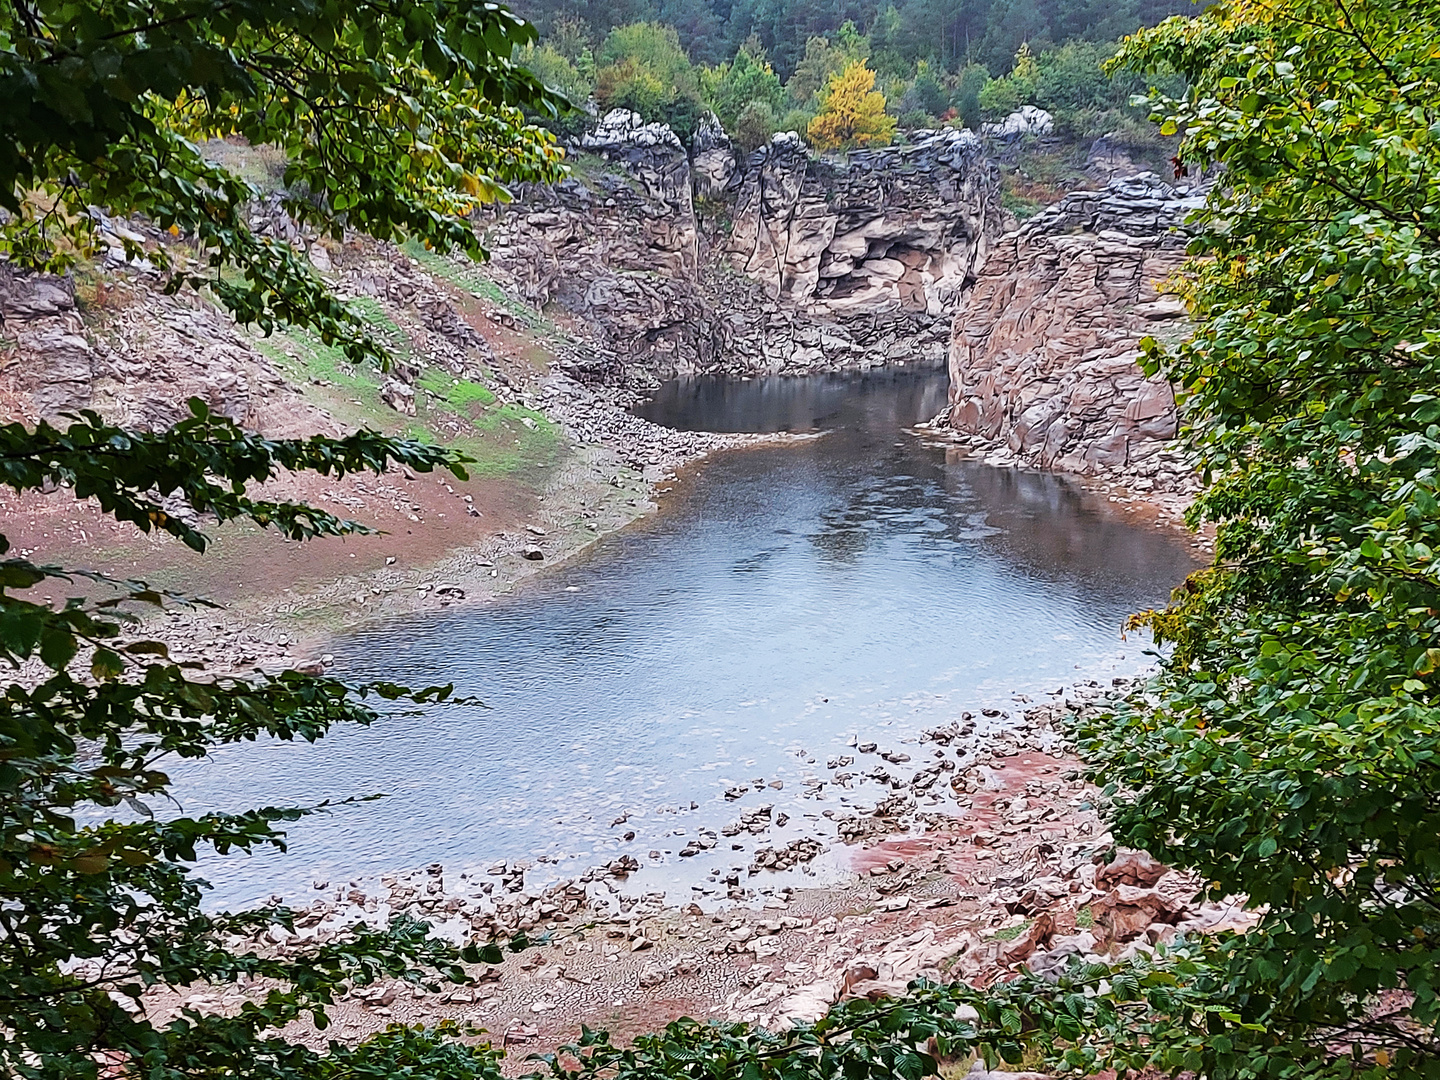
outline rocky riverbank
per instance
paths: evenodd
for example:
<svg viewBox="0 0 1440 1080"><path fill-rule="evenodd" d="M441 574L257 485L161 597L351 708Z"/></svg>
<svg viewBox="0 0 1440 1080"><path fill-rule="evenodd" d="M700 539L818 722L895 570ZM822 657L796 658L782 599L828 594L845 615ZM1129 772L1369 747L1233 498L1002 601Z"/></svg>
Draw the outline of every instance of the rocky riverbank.
<svg viewBox="0 0 1440 1080"><path fill-rule="evenodd" d="M826 763L836 786L863 772L890 790L868 812L836 823L825 843L842 847L849 880L821 890L774 885L765 858L733 860L724 894L666 906L655 868L624 858L566 880L548 880L539 866L500 862L474 874L432 865L371 882L316 880L317 899L298 916L294 934L275 930L243 945L276 951L331 938L358 923L377 926L400 914L424 919L455 941L528 935L533 945L497 966L472 968L469 984L433 990L405 982L381 981L340 1002L329 1037L357 1040L392 1023L432 1023L451 1018L478 1023L519 1056L573 1039L580 1023L609 1028L622 1037L655 1028L679 1015L754 1022L772 1029L818 1016L842 998L899 994L912 978L961 979L981 987L1026 967L1049 978L1075 958L1095 961L1126 957L1186 934L1245 927L1251 920L1237 905L1194 901L1199 883L1134 852L1115 856L1097 813L1101 800L1064 755L1061 727L1106 706L1108 695L1126 688L1086 684L1057 692L1048 703L1019 706L1004 728L983 735L985 715L969 715L902 748L860 744L851 759ZM163 1015L183 1005L205 1011L233 1011L250 992L242 986L153 993L145 1005ZM765 808L738 807L735 834L767 831ZM722 845L701 841L694 854L713 859Z"/></svg>

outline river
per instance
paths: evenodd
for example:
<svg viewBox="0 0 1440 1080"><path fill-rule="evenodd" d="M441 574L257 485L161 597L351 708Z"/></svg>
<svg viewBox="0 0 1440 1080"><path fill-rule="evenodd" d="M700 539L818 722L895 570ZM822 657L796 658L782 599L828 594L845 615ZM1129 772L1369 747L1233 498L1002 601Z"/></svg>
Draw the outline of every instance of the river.
<svg viewBox="0 0 1440 1080"><path fill-rule="evenodd" d="M649 867L633 885L682 898L747 860L755 838L683 859L677 854L701 828L715 830L761 800L791 819L763 840L774 845L805 833L828 837L827 813L875 803L883 788L806 788L806 778L827 780L826 761L869 739L898 749L921 731L987 705L1013 710L1015 694L1036 695L1077 680L1137 673L1148 663L1144 642L1118 633L1126 614L1159 603L1196 563L1174 535L1128 522L1064 478L986 467L902 430L944 406L944 372L903 370L792 379L692 380L667 385L643 414L676 427L729 431L814 431L815 438L720 455L683 477L655 515L601 541L499 604L409 617L371 626L335 644L336 670L348 678L382 677L415 685L454 681L458 693L483 698L489 708L444 705L388 718L371 729L342 729L315 746L273 742L228 748L181 779L187 807L296 803L383 792L387 799L339 808L292 825L290 854L206 860L202 869L222 903L304 894L312 878L343 881L439 861L454 871L508 859L535 860L538 876L571 874L627 852ZM805 871L816 882L841 872L833 853ZM738 784L750 789L738 805L724 796Z"/></svg>

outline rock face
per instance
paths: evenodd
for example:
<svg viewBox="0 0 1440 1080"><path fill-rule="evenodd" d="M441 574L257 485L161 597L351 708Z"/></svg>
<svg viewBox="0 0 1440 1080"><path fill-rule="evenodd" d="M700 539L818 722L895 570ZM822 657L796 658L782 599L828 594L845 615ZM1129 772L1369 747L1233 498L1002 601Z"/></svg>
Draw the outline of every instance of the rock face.
<svg viewBox="0 0 1440 1080"><path fill-rule="evenodd" d="M952 130L933 133L904 148L855 151L844 163L811 157L795 131L778 135L750 161L734 214L734 231L727 248L738 267L764 285L767 293L816 314L843 319L862 311L944 315L985 255L1001 219L993 170L973 132Z"/></svg>
<svg viewBox="0 0 1440 1080"><path fill-rule="evenodd" d="M690 157L695 197L703 199L722 199L739 179L738 164L733 145L712 112L703 117L693 136Z"/></svg>
<svg viewBox="0 0 1440 1080"><path fill-rule="evenodd" d="M991 243L1003 231L997 172L973 132L951 129L920 135L908 146L853 152L845 162L812 158L795 133L781 133L751 158L739 189L732 234L724 248L736 268L763 286L766 294L817 325L831 324L863 351L874 352L881 336L890 335L880 359L912 359L941 352L946 318L963 287L972 280ZM768 368L779 358L767 351Z"/></svg>
<svg viewBox="0 0 1440 1080"><path fill-rule="evenodd" d="M715 363L728 338L700 288L700 247L687 154L668 126L643 124L634 113L615 109L583 143L584 149L602 160L599 168L582 158L573 176L556 185L523 185L514 204L495 210L486 232L494 271L507 289L538 309L552 305L576 319L592 347L567 358L572 369L588 381L621 385L651 372L667 374L703 369Z"/></svg>
<svg viewBox="0 0 1440 1080"><path fill-rule="evenodd" d="M1140 472L1177 432L1177 418L1172 388L1163 380L1147 379L1136 363L1141 337L1181 333L1185 308L1178 299L1162 295L1156 287L1181 266L1186 238L1180 224L1202 199L1179 192L1149 173L1128 180L1111 182L1104 192L1074 192L996 243L977 282L965 292L954 317L949 353L951 381L949 427L988 446L1004 446L1018 459L1045 468L1077 473Z"/></svg>
<svg viewBox="0 0 1440 1080"><path fill-rule="evenodd" d="M845 162L812 159L795 135L780 135L741 166L724 131L710 118L701 124L688 155L669 130L617 109L581 141L581 149L602 159L600 168L580 157L574 176L555 186L523 188L515 204L495 213L488 235L496 266L524 299L540 307L550 303L577 319L597 347L568 358L572 370L586 380L643 389L671 375L704 372L801 372L847 365L943 358L950 310L1003 228L998 176L973 133L950 130L924 135L907 146L854 153Z"/></svg>
<svg viewBox="0 0 1440 1080"><path fill-rule="evenodd" d="M95 358L78 313L70 281L45 275L17 275L6 266L0 264L0 323L13 347L0 346L0 371L12 392L28 397L27 419L50 417L89 405L94 374ZM44 364L34 363L29 357L44 357Z"/></svg>
<svg viewBox="0 0 1440 1080"><path fill-rule="evenodd" d="M242 339L227 316L190 296L170 296L148 286L144 273L125 281L128 299L89 313L83 322L68 281L43 275L19 275L0 267L0 311L9 343L0 352L0 393L11 416L32 422L43 418L65 426L65 414L93 408L112 421L138 430L160 430L188 416L187 400L201 398L212 411L269 436L329 427L321 413L305 404L269 360Z"/></svg>

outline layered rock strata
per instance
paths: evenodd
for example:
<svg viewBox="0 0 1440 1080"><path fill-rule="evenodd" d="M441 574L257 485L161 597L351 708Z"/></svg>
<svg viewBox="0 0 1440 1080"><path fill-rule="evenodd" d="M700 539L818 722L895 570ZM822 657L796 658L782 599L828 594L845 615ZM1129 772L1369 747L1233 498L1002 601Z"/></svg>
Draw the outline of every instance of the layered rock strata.
<svg viewBox="0 0 1440 1080"><path fill-rule="evenodd" d="M1202 202L1200 196L1173 188L1149 173L1111 182L1103 192L1074 192L995 244L977 281L965 291L954 315L949 351L950 391L949 427L977 443L1041 468L1093 475L1120 473L1141 478L1183 473L1177 458L1165 448L1178 429L1173 388L1163 379L1147 378L1137 364L1141 338L1183 334L1185 307L1178 298L1161 292L1163 282L1178 270L1185 256L1185 216Z"/></svg>
<svg viewBox="0 0 1440 1080"><path fill-rule="evenodd" d="M514 204L497 208L485 229L493 270L506 290L538 309L555 309L577 320L576 328L589 343L566 358L570 369L592 383L625 384L637 377L706 369L721 362L729 340L728 326L718 317L700 287L700 239L694 207L689 159L669 127L643 123L635 114L617 109L583 140L573 175L556 185L523 185Z"/></svg>

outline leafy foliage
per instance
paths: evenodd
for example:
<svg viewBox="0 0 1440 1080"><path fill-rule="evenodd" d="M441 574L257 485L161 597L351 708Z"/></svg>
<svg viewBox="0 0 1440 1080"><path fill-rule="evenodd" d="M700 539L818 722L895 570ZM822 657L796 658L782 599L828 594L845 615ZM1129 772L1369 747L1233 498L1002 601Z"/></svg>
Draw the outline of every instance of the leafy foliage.
<svg viewBox="0 0 1440 1080"><path fill-rule="evenodd" d="M1440 582L1435 569L1440 511L1440 309L1440 4L1292 0L1216 7L1194 22L1171 21L1126 42L1123 62L1177 69L1194 87L1184 98L1154 101L1165 132L1184 131L1183 166L1225 169L1200 218L1191 299L1200 324L1192 340L1170 352L1151 342L1148 362L1183 384L1193 443L1212 482L1192 516L1217 527L1217 564L1178 590L1171 608L1141 618L1176 649L1152 695L1087 735L1096 776L1112 784L1116 838L1201 873L1215 895L1244 893L1264 914L1256 931L1212 944L1203 958L1215 1000L1229 1003L1233 1017L1183 1018L1166 1041L1207 1076L1440 1075L1440 770Z"/></svg>
<svg viewBox="0 0 1440 1080"><path fill-rule="evenodd" d="M236 136L286 153L287 210L298 222L337 237L349 226L386 240L414 235L442 248L484 254L465 218L480 203L505 197L505 182L558 177L559 157L542 132L526 125L519 105L554 111L556 104L531 74L509 62L512 47L532 39L534 31L504 9L477 2L417 5L401 18L385 4L317 5L286 0L107 0L103 3L17 2L0 10L0 205L10 213L0 227L0 253L19 265L59 271L94 252L98 241L93 205L121 214L137 213L192 240L200 259L186 260L159 246L142 253L170 273L170 288L208 286L239 319L268 331L285 322L309 325L359 358L383 359L383 350L288 245L252 232L243 209L259 195L250 183L203 158L191 140Z"/></svg>
<svg viewBox="0 0 1440 1080"><path fill-rule="evenodd" d="M538 114L534 117L536 121L557 134L574 137L583 132L590 117L586 110L596 86L594 58L586 47L573 60L551 40L541 44L532 43L517 51L515 61L531 72L547 87L568 100L571 106L553 115Z"/></svg>
<svg viewBox="0 0 1440 1080"><path fill-rule="evenodd" d="M842 73L831 77L822 100L820 112L810 123L808 133L813 144L823 150L889 143L897 122L885 112L885 96L874 89L876 75L861 60L852 62Z"/></svg>
<svg viewBox="0 0 1440 1080"><path fill-rule="evenodd" d="M638 113L645 121L668 123L681 138L688 140L701 116L699 77L673 28L656 23L642 22L618 27L607 36L599 52L600 67L596 95L602 109L624 108Z"/></svg>
<svg viewBox="0 0 1440 1080"><path fill-rule="evenodd" d="M676 28L682 45L694 63L716 65L732 55L753 35L783 79L797 71L814 37L837 41L847 20L870 40L866 58L882 78L908 75L922 59L937 69L956 73L969 62L985 64L993 73L1004 74L1020 44L1027 42L1037 53L1073 40L1107 42L1176 13L1193 13L1197 7L1188 0L951 0L701 0L527 0L517 8L550 36L555 25L583 20L600 39L613 28L636 22L660 22ZM823 78L810 89L823 86Z"/></svg>
<svg viewBox="0 0 1440 1080"><path fill-rule="evenodd" d="M714 68L702 69L700 76L703 99L728 131L735 132L741 116L748 109L765 110L772 119L779 113L785 99L785 92L779 79L756 42L742 44L731 62L721 64ZM742 139L750 149L768 137L773 127L758 139Z"/></svg>

